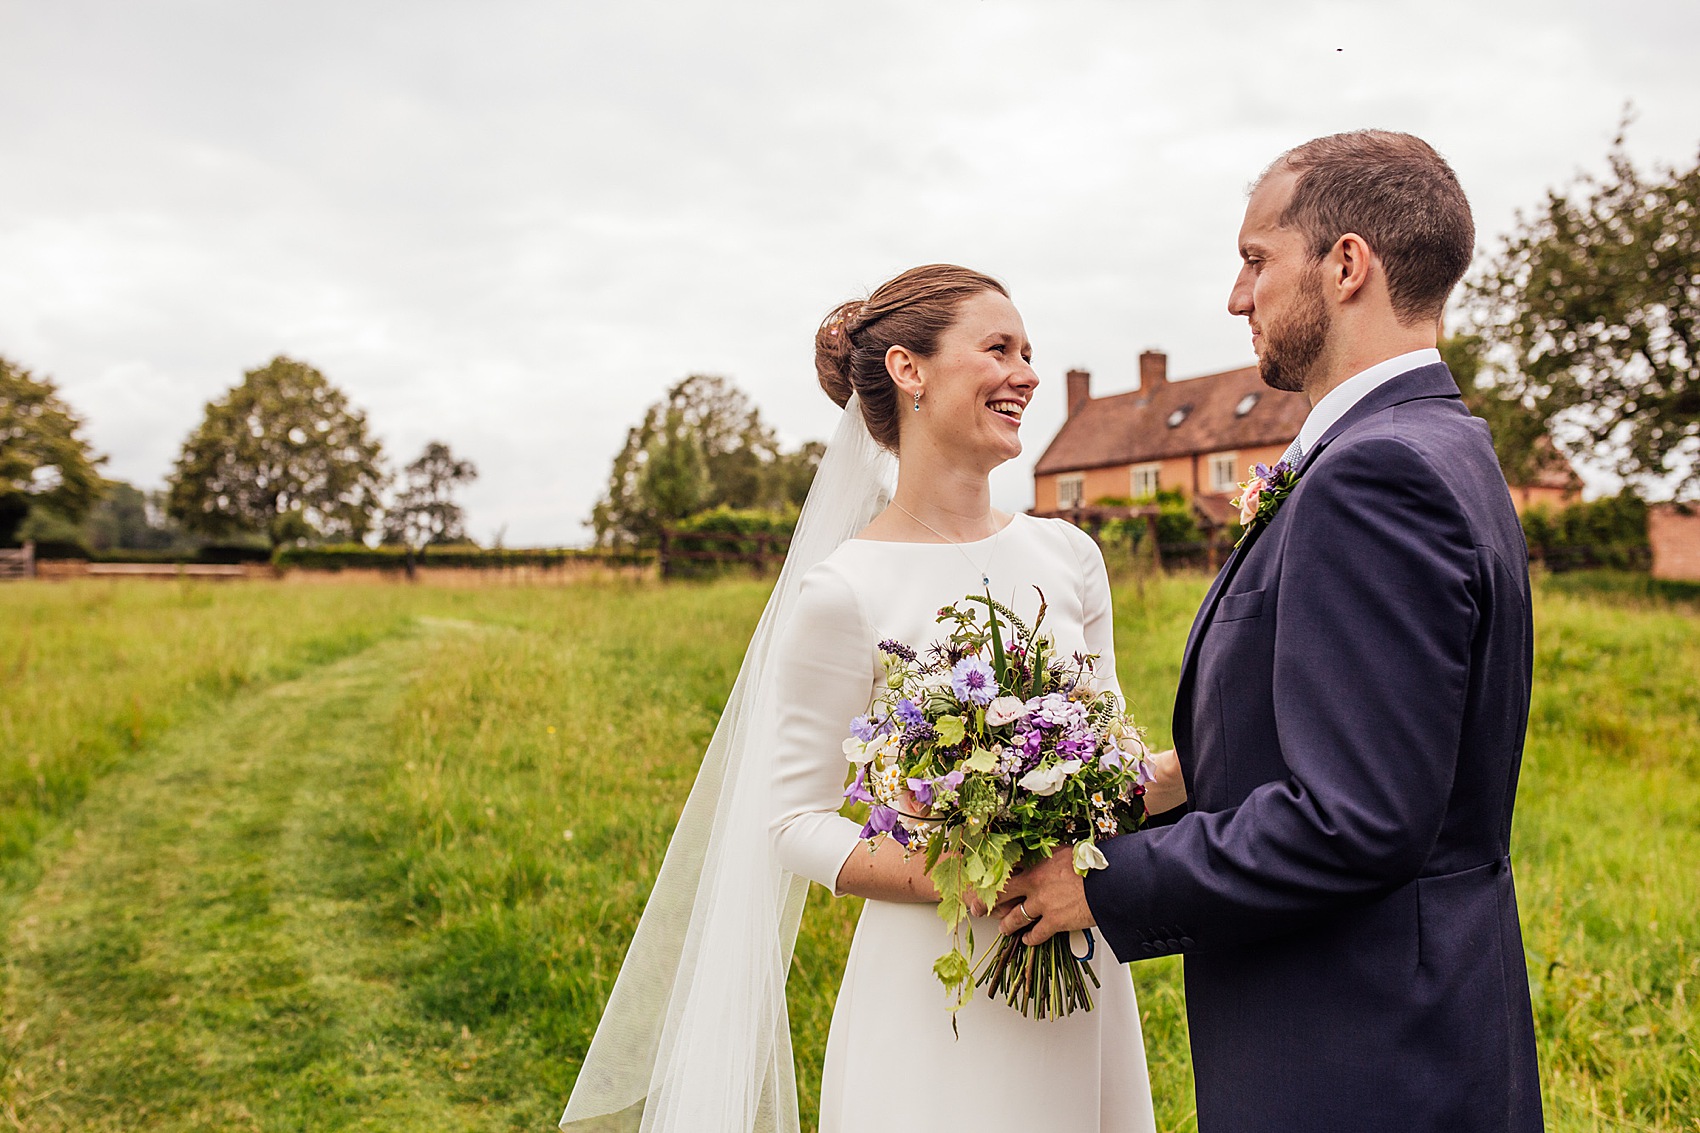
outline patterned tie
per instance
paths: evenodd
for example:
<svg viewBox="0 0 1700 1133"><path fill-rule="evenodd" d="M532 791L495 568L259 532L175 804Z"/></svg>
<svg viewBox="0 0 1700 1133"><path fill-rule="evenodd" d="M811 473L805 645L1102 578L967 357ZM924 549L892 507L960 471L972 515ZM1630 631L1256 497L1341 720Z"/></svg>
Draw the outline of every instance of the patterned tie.
<svg viewBox="0 0 1700 1133"><path fill-rule="evenodd" d="M1303 453L1299 440L1295 438L1280 458L1280 462L1287 464L1289 468L1296 470Z"/></svg>

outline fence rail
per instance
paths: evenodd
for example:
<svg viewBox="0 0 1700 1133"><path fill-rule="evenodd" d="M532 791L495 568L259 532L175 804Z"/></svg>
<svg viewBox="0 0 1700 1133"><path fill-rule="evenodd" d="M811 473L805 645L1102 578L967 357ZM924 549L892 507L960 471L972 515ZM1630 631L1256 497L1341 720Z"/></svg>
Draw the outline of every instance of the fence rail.
<svg viewBox="0 0 1700 1133"><path fill-rule="evenodd" d="M35 549L33 543L27 542L21 549L0 549L0 580L33 578L35 574Z"/></svg>
<svg viewBox="0 0 1700 1133"><path fill-rule="evenodd" d="M659 557L660 574L663 579L680 577L689 572L686 564L719 564L746 565L763 574L769 566L783 563L792 537L789 533L763 532L724 532L663 529L660 540ZM723 549L709 549L705 545L717 545Z"/></svg>

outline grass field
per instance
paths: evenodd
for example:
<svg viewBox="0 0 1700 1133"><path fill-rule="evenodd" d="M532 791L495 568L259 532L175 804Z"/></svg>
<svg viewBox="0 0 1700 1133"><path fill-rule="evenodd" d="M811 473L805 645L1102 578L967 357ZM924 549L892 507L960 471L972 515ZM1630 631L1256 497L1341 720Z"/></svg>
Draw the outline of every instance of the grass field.
<svg viewBox="0 0 1700 1133"><path fill-rule="evenodd" d="M86 583L0 589L0 1125L33 1130L549 1129L560 1110L766 591L753 583L665 587L629 582L546 589ZM1700 1131L1700 886L1700 617L1692 606L1651 601L1616 582L1566 579L1539 592L1537 685L1515 848L1551 1129ZM1164 738L1182 639L1204 582L1182 577L1117 590L1121 680L1158 738ZM814 892L791 979L791 1002L805 1114L811 1111L831 999L857 906ZM1193 1128L1178 961L1136 967L1162 1128Z"/></svg>

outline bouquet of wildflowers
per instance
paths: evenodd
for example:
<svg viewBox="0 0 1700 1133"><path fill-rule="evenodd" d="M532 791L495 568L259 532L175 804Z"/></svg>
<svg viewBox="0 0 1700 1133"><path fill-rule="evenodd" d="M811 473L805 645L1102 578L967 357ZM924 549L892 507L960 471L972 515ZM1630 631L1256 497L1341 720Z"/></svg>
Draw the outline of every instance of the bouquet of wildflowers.
<svg viewBox="0 0 1700 1133"><path fill-rule="evenodd" d="M1092 1007L1097 977L1061 933L1035 948L1003 936L975 971L969 895L990 907L1016 867L1046 859L1061 845L1072 845L1074 866L1082 874L1107 864L1095 841L1137 828L1143 816L1142 794L1149 775L1143 738L1112 690L1098 687L1094 654L1060 655L1052 637L1039 632L1046 610L1041 592L1039 613L1031 627L991 597L970 596L937 614L946 634L921 654L896 641L881 642L887 677L866 715L854 719L843 750L857 769L845 797L870 805L862 835L872 848L888 837L925 858L928 874L940 894L939 914L952 930L952 947L933 966L958 1008L977 985L1031 1017L1052 1018Z"/></svg>

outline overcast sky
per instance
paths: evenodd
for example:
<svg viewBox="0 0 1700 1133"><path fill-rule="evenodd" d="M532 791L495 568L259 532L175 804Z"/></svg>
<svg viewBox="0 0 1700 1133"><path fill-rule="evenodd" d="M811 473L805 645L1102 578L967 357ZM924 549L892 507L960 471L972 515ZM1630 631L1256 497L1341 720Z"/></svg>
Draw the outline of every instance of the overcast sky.
<svg viewBox="0 0 1700 1133"><path fill-rule="evenodd" d="M463 495L474 537L522 545L577 543L626 430L669 385L693 371L726 375L746 391L789 443L828 435L836 411L814 383L810 341L823 312L916 262L957 261L1003 277L1026 318L1044 385L1023 429L1027 456L997 473L996 500L1009 509L1031 505L1031 465L1060 424L1063 371L1089 367L1098 393L1131 388L1142 348L1166 349L1173 377L1249 364L1248 331L1225 311L1246 184L1279 151L1315 135L1369 125L1418 132L1450 157L1472 199L1484 248L1578 170L1599 168L1626 101L1637 107L1629 148L1640 161L1691 162L1700 143L1700 3L1666 2L1197 3L1072 0L581 2L0 0L0 354L58 381L114 477L158 487L205 404L279 352L313 363L347 392L400 463L440 438L483 473Z"/></svg>

